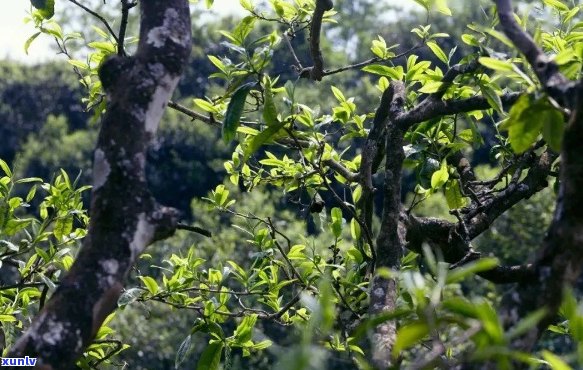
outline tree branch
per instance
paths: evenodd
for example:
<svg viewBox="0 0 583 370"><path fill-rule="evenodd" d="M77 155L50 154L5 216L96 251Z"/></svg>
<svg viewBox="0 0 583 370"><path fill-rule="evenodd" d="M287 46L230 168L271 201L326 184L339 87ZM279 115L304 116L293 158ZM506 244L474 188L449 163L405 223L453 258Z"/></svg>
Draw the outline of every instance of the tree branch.
<svg viewBox="0 0 583 370"><path fill-rule="evenodd" d="M320 37L323 17L325 12L333 8L333 4L332 0L316 0L316 7L313 14L310 30L310 51L314 66L303 69L300 73L300 77L308 77L313 80L318 81L322 80L324 68L324 62L320 47Z"/></svg>
<svg viewBox="0 0 583 370"><path fill-rule="evenodd" d="M423 101L410 110L401 114L395 118L396 123L406 129L415 124L437 117L487 109L491 107L485 97L481 96L475 96L470 98L453 100L439 100L427 99ZM521 93L511 92L500 96L503 105L507 107L512 105L519 97Z"/></svg>
<svg viewBox="0 0 583 370"><path fill-rule="evenodd" d="M137 5L137 1L132 3L130 0L122 0L121 5L122 3L122 14L119 31L118 38L118 56L126 56L125 49L125 35L126 33L130 9L131 9Z"/></svg>

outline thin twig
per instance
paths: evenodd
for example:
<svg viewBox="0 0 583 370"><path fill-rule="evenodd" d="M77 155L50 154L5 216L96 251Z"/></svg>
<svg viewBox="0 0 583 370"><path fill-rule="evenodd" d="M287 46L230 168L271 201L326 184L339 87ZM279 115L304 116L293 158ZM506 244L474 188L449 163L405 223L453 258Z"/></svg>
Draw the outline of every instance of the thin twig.
<svg viewBox="0 0 583 370"><path fill-rule="evenodd" d="M118 56L124 56L126 55L124 46L125 38L127 27L130 9L137 5L137 1L131 2L128 0L122 0L122 14L118 38Z"/></svg>
<svg viewBox="0 0 583 370"><path fill-rule="evenodd" d="M86 12L98 19L103 24L114 39L117 45L121 44L115 32L112 28L107 20L102 16L98 13L92 10L86 6L80 3L76 0L68 0L72 3L76 5L82 9Z"/></svg>

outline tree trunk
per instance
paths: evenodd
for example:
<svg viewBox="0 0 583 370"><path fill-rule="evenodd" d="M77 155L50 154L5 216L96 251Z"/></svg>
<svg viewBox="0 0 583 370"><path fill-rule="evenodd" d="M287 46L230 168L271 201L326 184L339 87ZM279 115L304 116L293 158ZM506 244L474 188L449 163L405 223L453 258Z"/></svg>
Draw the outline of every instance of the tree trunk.
<svg viewBox="0 0 583 370"><path fill-rule="evenodd" d="M108 103L94 156L93 183L89 231L76 262L46 305L34 320L31 326L9 352L9 357L38 357L37 368L61 370L75 368L74 363L92 341L105 318L115 310L127 274L137 257L154 241L170 236L176 228L178 211L158 205L147 188L145 169L147 147L155 135L161 117L182 73L191 49L191 27L188 0L141 0L140 41L136 55L131 57L114 57L106 61L101 68L99 75L108 98Z"/></svg>

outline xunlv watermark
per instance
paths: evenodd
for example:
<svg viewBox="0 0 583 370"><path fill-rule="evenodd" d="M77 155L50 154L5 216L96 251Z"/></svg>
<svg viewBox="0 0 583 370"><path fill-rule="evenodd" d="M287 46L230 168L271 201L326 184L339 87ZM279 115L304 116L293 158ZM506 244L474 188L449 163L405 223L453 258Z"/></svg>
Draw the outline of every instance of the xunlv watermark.
<svg viewBox="0 0 583 370"><path fill-rule="evenodd" d="M23 358L1 358L0 361L0 367L5 366L35 366L38 359L27 356Z"/></svg>

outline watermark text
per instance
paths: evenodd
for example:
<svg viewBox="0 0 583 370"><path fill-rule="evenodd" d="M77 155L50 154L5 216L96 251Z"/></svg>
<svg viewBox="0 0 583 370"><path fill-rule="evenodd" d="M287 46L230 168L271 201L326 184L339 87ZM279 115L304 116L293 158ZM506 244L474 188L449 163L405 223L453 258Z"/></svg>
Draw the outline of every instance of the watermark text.
<svg viewBox="0 0 583 370"><path fill-rule="evenodd" d="M26 357L20 358L0 358L0 367L7 366L28 366L28 367L37 365L36 364L37 360L38 359L27 356Z"/></svg>

